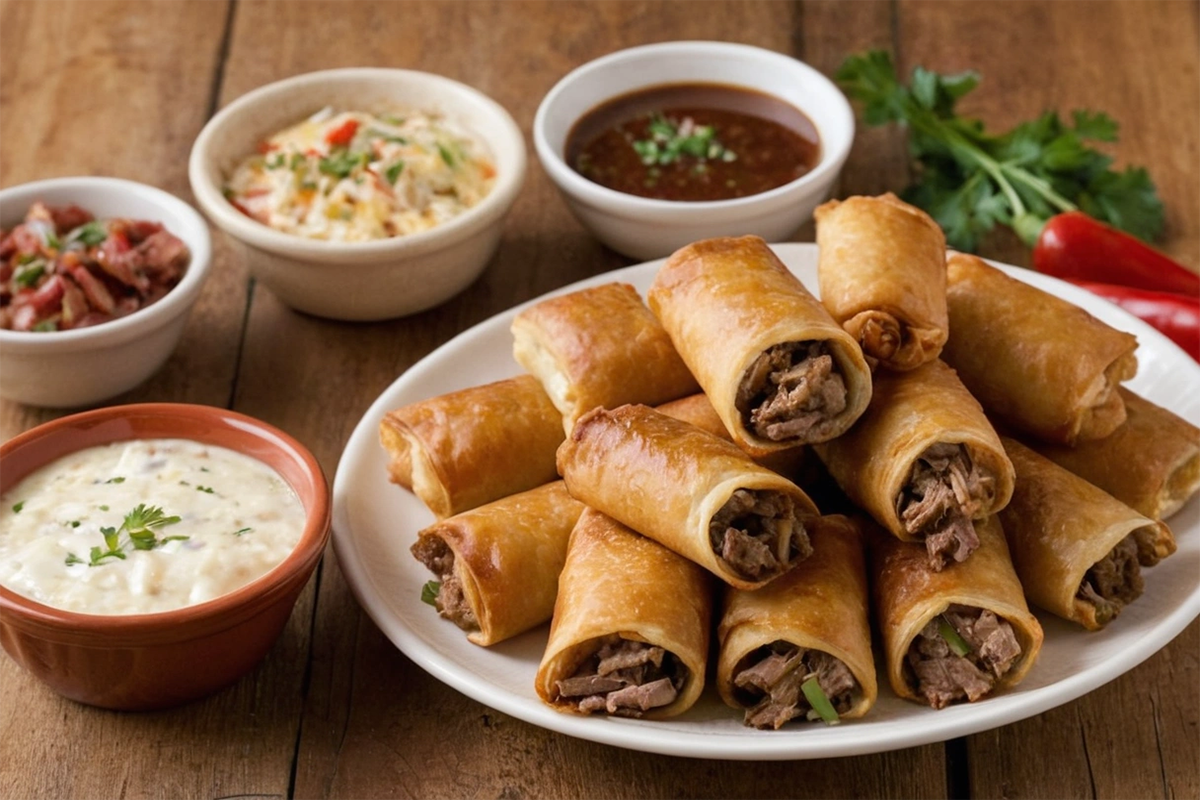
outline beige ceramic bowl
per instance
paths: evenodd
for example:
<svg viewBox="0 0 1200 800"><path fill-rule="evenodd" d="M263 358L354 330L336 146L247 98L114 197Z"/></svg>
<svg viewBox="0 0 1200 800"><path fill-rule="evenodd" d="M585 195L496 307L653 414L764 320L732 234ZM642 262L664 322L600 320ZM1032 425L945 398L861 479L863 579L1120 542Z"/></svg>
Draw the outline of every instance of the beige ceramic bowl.
<svg viewBox="0 0 1200 800"><path fill-rule="evenodd" d="M207 223L189 204L157 188L125 180L105 177L68 177L23 184L0 191L0 226L7 230L21 221L32 203L40 199L50 205L77 204L99 218L123 217L157 221L187 244L192 258L181 282L158 302L125 317L91 327L55 332L0 331L0 396L22 403L59 408L89 405L111 398L142 383L160 368L175 349L209 272L211 243Z"/></svg>
<svg viewBox="0 0 1200 800"><path fill-rule="evenodd" d="M255 458L273 468L295 490L305 509L306 524L298 545L284 561L265 576L214 600L172 611L135 615L91 615L51 608L0 586L0 643L16 662L57 692L79 702L112 709L137 710L170 707L203 697L239 679L262 659L281 632L300 593L318 563L329 536L330 515L329 492L322 470L310 452L287 434L253 418L214 407L177 404L139 404L104 408L50 421L0 445L0 492L4 492L36 469L72 451L116 441L151 438L185 438L228 448Z"/></svg>
<svg viewBox="0 0 1200 800"><path fill-rule="evenodd" d="M526 167L525 145L521 132L509 114L494 101L471 87L434 74L398 69L350 68L304 74L262 87L232 102L209 121L195 142L188 165L192 189L202 210L224 231L253 274L293 308L319 316L345 320L377 320L406 315L437 305L465 288L478 277L498 247L504 219L522 185ZM492 157L498 172L492 191L476 206L431 230L379 241L344 243L314 240L280 232L252 220L233 207L222 194L223 181L264 139L326 107L373 112L409 108L444 116L474 137Z"/></svg>

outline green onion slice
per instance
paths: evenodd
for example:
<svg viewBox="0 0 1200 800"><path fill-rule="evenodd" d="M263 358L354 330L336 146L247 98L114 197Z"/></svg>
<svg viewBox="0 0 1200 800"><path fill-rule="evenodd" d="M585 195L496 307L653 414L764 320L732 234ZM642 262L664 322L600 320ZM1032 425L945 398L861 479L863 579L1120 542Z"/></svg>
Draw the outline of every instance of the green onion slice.
<svg viewBox="0 0 1200 800"><path fill-rule="evenodd" d="M436 606L436 601L442 584L438 581L432 580L424 584L421 591L421 601L432 606Z"/></svg>
<svg viewBox="0 0 1200 800"><path fill-rule="evenodd" d="M939 617L938 624L939 633L947 643L952 652L956 655L961 657L966 655L971 651L971 647L947 619L944 615Z"/></svg>
<svg viewBox="0 0 1200 800"><path fill-rule="evenodd" d="M812 708L828 725L835 725L840 722L838 714L825 693L821 688L817 677L813 674L801 684L801 689Z"/></svg>

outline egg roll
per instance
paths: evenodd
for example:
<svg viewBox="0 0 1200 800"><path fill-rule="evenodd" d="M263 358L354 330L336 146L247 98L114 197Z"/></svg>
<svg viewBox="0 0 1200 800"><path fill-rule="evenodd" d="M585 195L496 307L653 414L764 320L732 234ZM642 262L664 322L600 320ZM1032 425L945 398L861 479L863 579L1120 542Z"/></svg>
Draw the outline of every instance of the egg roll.
<svg viewBox="0 0 1200 800"><path fill-rule="evenodd" d="M1107 493L1010 438L1001 438L1016 471L1016 488L1009 506L1000 513L1016 569L1031 603L1091 630L1100 630L1143 593L1144 583L1141 567L1154 565L1177 550L1173 534L1165 523L1145 517Z"/></svg>
<svg viewBox="0 0 1200 800"><path fill-rule="evenodd" d="M724 594L718 636L717 686L722 699L731 707L744 710L744 723L749 727L778 729L792 718L821 718L802 687L812 676L839 719L861 718L875 703L877 689L868 616L868 593L862 538L857 525L845 516L815 518L809 527L814 554L774 582L752 593L730 588Z"/></svg>
<svg viewBox="0 0 1200 800"><path fill-rule="evenodd" d="M566 561L561 574L548 643L534 681L539 698L558 711L582 714L599 713L655 719L680 715L694 704L704 686L712 608L712 581L703 569L590 507L584 510L570 537Z"/></svg>
<svg viewBox="0 0 1200 800"><path fill-rule="evenodd" d="M568 434L579 416L595 407L611 408L628 403L660 404L697 392L699 388L665 331L630 284L610 283L541 301L518 314L512 324L514 359L539 380L563 416L563 427Z"/></svg>
<svg viewBox="0 0 1200 800"><path fill-rule="evenodd" d="M704 393L699 393L656 406L656 410L673 418L687 422L727 441L733 441L731 436ZM802 444L791 448L751 457L758 463L794 481L805 468L808 448Z"/></svg>
<svg viewBox="0 0 1200 800"><path fill-rule="evenodd" d="M1027 606L998 518L993 515L976 525L980 543L972 558L950 569L934 571L921 547L875 531L869 538L871 586L889 683L898 696L939 709L963 701L973 702L1019 683L1036 661L1043 639L1042 628Z"/></svg>
<svg viewBox="0 0 1200 800"><path fill-rule="evenodd" d="M1150 519L1167 519L1200 489L1200 428L1124 387L1119 387L1126 409L1126 421L1107 437L1081 442L1073 447L1030 440L1022 441L1044 456L1107 492Z"/></svg>
<svg viewBox="0 0 1200 800"><path fill-rule="evenodd" d="M1014 473L999 438L983 410L950 367L938 359L906 372L877 371L870 406L852 429L837 439L814 447L842 490L890 533L905 542L923 542L934 571L969 557L979 544L974 523L1004 507L1013 493Z"/></svg>
<svg viewBox="0 0 1200 800"><path fill-rule="evenodd" d="M821 300L836 321L858 341L869 364L896 370L909 370L938 357L948 336L945 237L940 227L924 212L889 193L878 197L854 196L843 201L831 200L815 210L817 243L819 248L818 273Z"/></svg>
<svg viewBox="0 0 1200 800"><path fill-rule="evenodd" d="M831 316L823 306L758 237L705 239L676 251L659 271L648 294L649 304L737 444L756 455L833 438L847 430L865 409L871 394L871 373L858 344Z"/></svg>
<svg viewBox="0 0 1200 800"><path fill-rule="evenodd" d="M759 588L811 553L805 519L817 513L815 505L799 487L778 474L757 464L736 446L684 422L639 405L626 405L613 410L595 409L581 418L558 452L558 468L571 495L711 571L727 583L745 589Z"/></svg>
<svg viewBox="0 0 1200 800"><path fill-rule="evenodd" d="M413 491L439 519L557 480L554 453L564 438L561 416L535 377L525 375L416 402L387 413L380 424L380 440L388 455L389 480Z"/></svg>
<svg viewBox="0 0 1200 800"><path fill-rule="evenodd" d="M467 632L468 641L487 647L550 620L557 594L558 576L564 563L570 534L584 506L571 498L561 480L501 499L444 519L420 531L411 551L414 557L433 572L437 580L425 585L431 597L421 596L436 607L439 614Z"/></svg>
<svg viewBox="0 0 1200 800"><path fill-rule="evenodd" d="M1046 441L1068 444L1108 436L1126 419L1125 404L1116 387L1137 374L1136 337L1108 326L1079 307L1010 276L974 256L955 253L949 256L947 298L951 334L943 352L943 359L957 370L962 380L988 412L1020 431Z"/></svg>

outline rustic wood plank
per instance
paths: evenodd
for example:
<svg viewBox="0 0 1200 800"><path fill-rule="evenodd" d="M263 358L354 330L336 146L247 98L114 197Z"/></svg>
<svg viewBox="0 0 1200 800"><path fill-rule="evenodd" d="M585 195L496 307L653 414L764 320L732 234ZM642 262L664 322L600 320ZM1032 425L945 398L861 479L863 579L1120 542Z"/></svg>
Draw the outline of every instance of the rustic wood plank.
<svg viewBox="0 0 1200 800"><path fill-rule="evenodd" d="M898 8L899 63L905 73L918 63L941 72L975 68L985 77L980 87L962 102L962 112L982 117L990 127L1006 128L1053 108L1064 114L1079 107L1106 111L1122 124L1120 144L1110 149L1119 163L1147 166L1167 207L1167 229L1162 248L1193 268L1200 268L1200 166L1195 155L1200 144L1200 55L1195 48L1198 8L1193 4L1167 2L1006 4L903 1ZM1196 627L1195 623L1182 636L1144 664L1084 698L1030 720L968 738L971 794L1013 797L1171 797L1196 795L1200 696L1196 671ZM1011 235L996 235L986 240L983 254L1013 263L1028 264L1028 249Z"/></svg>
<svg viewBox="0 0 1200 800"><path fill-rule="evenodd" d="M0 162L0 183L6 186L47 177L84 174L112 175L155 185L190 200L185 165L191 143L208 117L227 16L227 3L5 2L0 8L5 45L0 51L3 158ZM298 697L304 677L313 594L309 588L279 644L251 677L209 699L177 710L146 714L121 714L89 708L59 698L20 670L6 657L0 658L0 783L7 797L209 797L241 794L286 796L299 717ZM231 395L246 298L245 270L219 248L213 273L194 312L180 348L157 376L112 403L167 399L227 406ZM0 403L0 434L4 439L61 413Z"/></svg>

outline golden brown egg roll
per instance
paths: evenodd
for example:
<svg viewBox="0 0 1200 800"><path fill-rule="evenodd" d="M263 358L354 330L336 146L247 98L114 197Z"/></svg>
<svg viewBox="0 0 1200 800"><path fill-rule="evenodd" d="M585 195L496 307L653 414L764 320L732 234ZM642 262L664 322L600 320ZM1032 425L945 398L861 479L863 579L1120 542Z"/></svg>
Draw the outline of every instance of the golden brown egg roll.
<svg viewBox="0 0 1200 800"><path fill-rule="evenodd" d="M877 689L869 623L867 582L862 538L856 523L843 515L815 518L809 526L814 554L785 575L753 593L730 588L724 593L722 614L718 630L719 653L716 682L722 699L731 707L745 710L744 723L750 727L778 729L790 719L816 714L801 687L813 675L840 720L861 717L875 704Z"/></svg>
<svg viewBox="0 0 1200 800"><path fill-rule="evenodd" d="M658 273L647 297L650 305L737 444L755 455L836 437L849 428L867 406L871 391L871 372L857 344L759 237L706 239L683 248L672 255Z"/></svg>
<svg viewBox="0 0 1200 800"><path fill-rule="evenodd" d="M410 552L437 576L432 599L439 613L466 631L468 640L482 646L492 645L551 619L557 592L558 576L565 560L569 536L584 506L570 496L561 480L498 500L439 521L421 531Z"/></svg>
<svg viewBox="0 0 1200 800"><path fill-rule="evenodd" d="M611 408L628 403L659 404L697 392L699 387L665 331L630 284L610 283L541 301L518 314L512 324L514 359L537 378L563 416L564 429L568 434L579 416L595 407Z"/></svg>
<svg viewBox="0 0 1200 800"><path fill-rule="evenodd" d="M559 711L586 714L596 712L653 719L675 716L692 707L704 687L714 587L703 569L590 507L583 512L571 535L566 561L559 580L559 590L546 650L534 680L541 700Z"/></svg>
<svg viewBox="0 0 1200 800"><path fill-rule="evenodd" d="M555 451L564 438L561 416L535 377L525 375L428 399L388 412L380 424L381 442L389 456L388 468L390 480L413 491L439 519L556 480Z"/></svg>
<svg viewBox="0 0 1200 800"><path fill-rule="evenodd" d="M997 517L993 516L977 525L980 545L971 559L940 572L931 569L923 548L874 530L869 538L871 584L877 619L884 648L889 683L898 696L938 708L965 700L972 702L1019 683L1034 664L1043 640L1043 630L1029 610Z"/></svg>
<svg viewBox="0 0 1200 800"><path fill-rule="evenodd" d="M974 523L1006 506L1013 492L1014 474L999 438L982 409L949 366L937 359L907 372L876 372L870 407L851 430L839 438L813 447L846 494L900 540L924 542L933 570L967 558L978 544Z"/></svg>
<svg viewBox="0 0 1200 800"><path fill-rule="evenodd" d="M1018 574L1031 603L1092 630L1100 630L1143 592L1142 566L1150 566L1176 551L1176 542L1167 524L1145 517L1107 493L1010 438L1001 438L1017 473L1016 489L1009 505L1000 515Z"/></svg>
<svg viewBox="0 0 1200 800"><path fill-rule="evenodd" d="M1108 436L1125 420L1125 405L1116 387L1137 374L1136 337L1108 326L1077 306L1009 276L976 257L953 252L949 257L947 298L951 333L942 355L987 410L1020 431L1043 440L1068 444Z"/></svg>
<svg viewBox="0 0 1200 800"><path fill-rule="evenodd" d="M1074 447L1028 440L1023 441L1044 456L1107 492L1117 499L1149 518L1164 519L1172 515L1200 489L1200 428L1124 387L1118 389L1126 406L1126 421L1107 437L1077 443Z"/></svg>
<svg viewBox="0 0 1200 800"><path fill-rule="evenodd" d="M876 361L884 369L909 370L938 357L948 336L945 237L940 227L924 212L889 193L878 197L854 196L843 201L831 200L815 210L817 242L819 247L818 274L821 300L836 321L858 341L868 362Z"/></svg>
<svg viewBox="0 0 1200 800"><path fill-rule="evenodd" d="M656 410L673 418L687 422L727 441L734 441L708 399L702 392L656 406ZM802 444L791 448L751 457L758 463L796 482L796 477L805 467L808 448Z"/></svg>
<svg viewBox="0 0 1200 800"><path fill-rule="evenodd" d="M818 511L802 489L776 473L755 463L738 447L689 424L667 416L645 406L626 405L612 410L596 409L583 416L558 451L558 467L571 495L700 565L732 585L745 589L759 588L811 553L804 520Z"/></svg>

